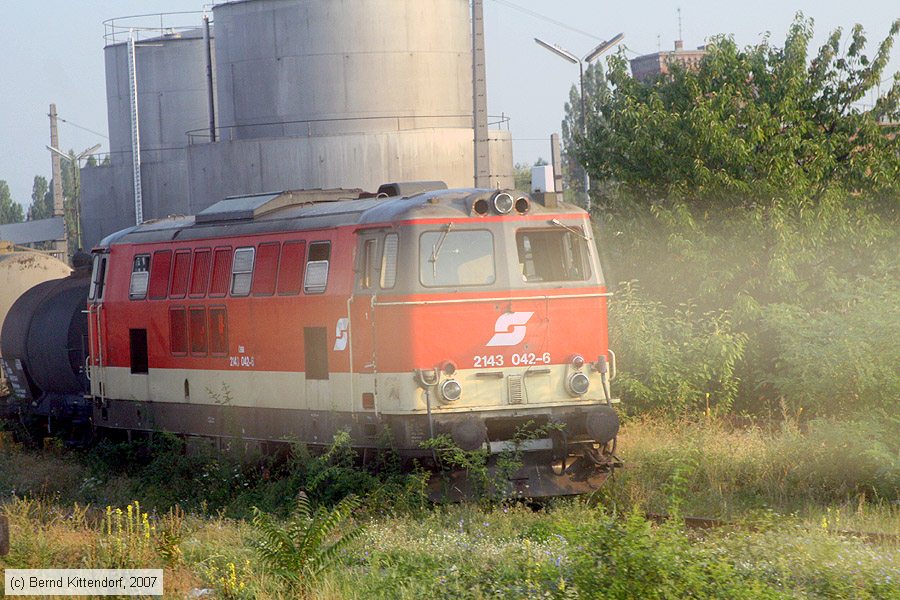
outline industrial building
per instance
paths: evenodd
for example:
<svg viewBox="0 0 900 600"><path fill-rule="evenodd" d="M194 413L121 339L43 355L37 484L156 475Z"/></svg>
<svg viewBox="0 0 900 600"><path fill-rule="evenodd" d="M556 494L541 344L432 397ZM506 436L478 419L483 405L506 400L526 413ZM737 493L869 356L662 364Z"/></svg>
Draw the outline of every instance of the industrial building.
<svg viewBox="0 0 900 600"><path fill-rule="evenodd" d="M172 25L158 17L148 26L128 17L108 21L105 51L110 149L109 163L82 169L82 212L85 245L89 247L105 235L136 223L132 142L138 133L143 219L196 213L228 196L294 189L343 187L374 190L384 182L407 180L444 180L452 187L472 187L474 179L473 34L469 0L241 0L213 6L209 36L204 29L201 13L166 16L182 20ZM506 129L489 129L488 145L490 187L513 187L511 133ZM132 132L131 67L137 93L138 132ZM138 31L131 65L129 32Z"/></svg>
<svg viewBox="0 0 900 600"><path fill-rule="evenodd" d="M693 70L699 68L700 63L707 52L705 46L699 47L695 50L685 50L683 40L675 40L674 51L652 53L636 57L630 61L632 76L639 81L646 82L669 72L669 65L678 64L686 69Z"/></svg>

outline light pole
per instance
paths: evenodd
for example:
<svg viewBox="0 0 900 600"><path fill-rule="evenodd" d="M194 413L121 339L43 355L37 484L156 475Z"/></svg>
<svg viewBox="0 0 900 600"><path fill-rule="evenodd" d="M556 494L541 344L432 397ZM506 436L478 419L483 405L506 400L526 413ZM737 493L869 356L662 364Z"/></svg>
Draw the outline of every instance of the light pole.
<svg viewBox="0 0 900 600"><path fill-rule="evenodd" d="M611 39L603 42L597 46L581 60L574 54L556 44L547 42L538 38L534 38L535 42L556 55L573 64L579 64L579 84L581 112L581 126L583 136L587 137L586 108L584 85L584 63L588 65L624 38L624 33L619 33ZM590 180L586 164L582 164L586 208L589 212L591 208L590 187Z"/></svg>
<svg viewBox="0 0 900 600"><path fill-rule="evenodd" d="M82 242L80 204L80 161L97 151L102 145L97 144L75 156L71 156L52 146L47 146L47 149L64 159L69 161L73 171L74 200L76 248L81 250Z"/></svg>

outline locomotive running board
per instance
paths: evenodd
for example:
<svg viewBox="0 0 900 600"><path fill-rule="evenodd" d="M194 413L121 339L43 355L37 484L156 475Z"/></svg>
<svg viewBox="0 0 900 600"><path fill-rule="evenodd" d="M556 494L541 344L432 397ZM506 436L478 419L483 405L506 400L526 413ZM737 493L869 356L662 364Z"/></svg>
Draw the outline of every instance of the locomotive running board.
<svg viewBox="0 0 900 600"><path fill-rule="evenodd" d="M470 472L463 470L447 471L433 474L428 483L428 493L431 500L438 503L450 503L486 497L494 497L498 499L515 498L523 499L566 496L586 494L597 490L610 476L616 463L606 467L598 467L578 458L566 466L565 472L558 474L551 464L525 464L508 478L504 478L496 466L487 466L486 475L480 474L473 476Z"/></svg>

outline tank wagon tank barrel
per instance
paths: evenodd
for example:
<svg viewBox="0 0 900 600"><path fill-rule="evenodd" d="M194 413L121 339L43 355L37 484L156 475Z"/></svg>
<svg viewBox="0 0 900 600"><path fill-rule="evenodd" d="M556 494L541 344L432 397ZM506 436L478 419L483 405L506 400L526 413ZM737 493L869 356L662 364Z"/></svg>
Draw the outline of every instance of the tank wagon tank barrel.
<svg viewBox="0 0 900 600"><path fill-rule="evenodd" d="M54 432L51 419L71 433L72 428L77 429L81 438L90 430L90 403L83 397L88 388L85 368L87 353L87 321L85 313L85 302L90 282L87 271L82 268L68 277L43 282L26 291L11 307L3 323L0 344L3 370L9 381L14 399L13 405L23 418L46 424L49 431Z"/></svg>

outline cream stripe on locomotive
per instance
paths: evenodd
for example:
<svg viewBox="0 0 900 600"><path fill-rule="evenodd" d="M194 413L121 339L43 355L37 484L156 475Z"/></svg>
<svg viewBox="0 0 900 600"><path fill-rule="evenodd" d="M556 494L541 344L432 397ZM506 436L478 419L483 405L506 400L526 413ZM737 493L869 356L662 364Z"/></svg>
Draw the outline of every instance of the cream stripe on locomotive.
<svg viewBox="0 0 900 600"><path fill-rule="evenodd" d="M183 403L201 405L224 405L266 408L358 412L365 411L362 400L363 393L377 393L376 411L383 414L421 414L427 412L430 401L432 411L443 414L507 408L517 405L524 409L558 406L561 402L570 405L589 405L605 402L600 374L588 369L583 370L590 381L589 392L580 398L574 398L567 392L566 381L572 371L570 365L553 365L542 367L510 367L493 370L459 370L451 376L463 389L457 401L448 402L440 397L440 384L450 378L443 375L429 393L429 398L411 373L353 374L344 373L331 373L329 380L307 380L305 373L223 370L149 369L149 374L132 374L129 368L104 367L102 377L97 367L92 367L92 378L95 384L103 378L103 397L144 402Z"/></svg>

